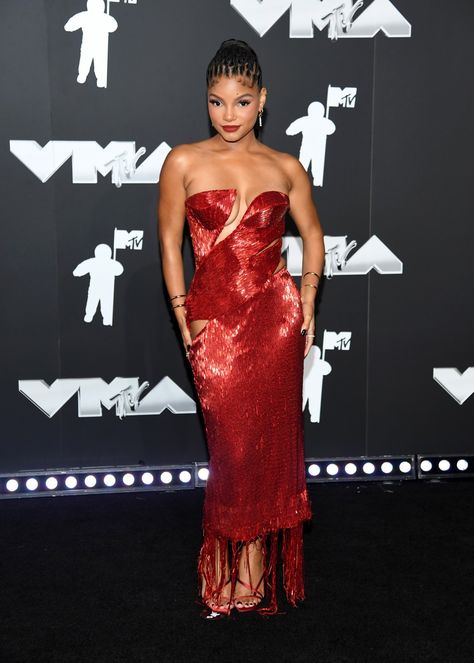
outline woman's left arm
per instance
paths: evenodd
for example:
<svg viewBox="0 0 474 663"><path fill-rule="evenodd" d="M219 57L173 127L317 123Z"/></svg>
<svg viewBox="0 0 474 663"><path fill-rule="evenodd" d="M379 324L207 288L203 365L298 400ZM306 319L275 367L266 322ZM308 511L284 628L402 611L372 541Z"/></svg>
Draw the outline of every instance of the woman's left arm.
<svg viewBox="0 0 474 663"><path fill-rule="evenodd" d="M315 332L315 301L320 281L323 275L325 252L323 231L312 195L312 187L308 174L298 159L291 155L287 155L287 173L290 179L291 185L289 196L290 202L290 213L296 225L303 242L302 274L300 291L304 317L301 331L307 334L304 355L306 357L312 345Z"/></svg>

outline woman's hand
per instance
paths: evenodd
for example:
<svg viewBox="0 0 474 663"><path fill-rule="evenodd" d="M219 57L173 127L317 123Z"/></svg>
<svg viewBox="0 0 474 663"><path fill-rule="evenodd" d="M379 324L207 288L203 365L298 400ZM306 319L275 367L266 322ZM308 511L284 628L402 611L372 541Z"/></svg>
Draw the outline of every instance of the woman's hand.
<svg viewBox="0 0 474 663"><path fill-rule="evenodd" d="M192 340L190 332L186 323L186 319L185 314L179 316L178 322L186 355L187 356L192 343Z"/></svg>
<svg viewBox="0 0 474 663"><path fill-rule="evenodd" d="M304 352L304 358L307 356L313 343L315 335L315 327L314 308L314 304L306 302L302 302L302 304L304 319L301 331L306 330L306 340Z"/></svg>

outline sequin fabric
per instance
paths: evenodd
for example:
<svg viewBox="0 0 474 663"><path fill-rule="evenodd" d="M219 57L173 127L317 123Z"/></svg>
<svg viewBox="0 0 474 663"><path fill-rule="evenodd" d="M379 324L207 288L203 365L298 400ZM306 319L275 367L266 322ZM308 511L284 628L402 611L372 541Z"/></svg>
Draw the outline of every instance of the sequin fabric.
<svg viewBox="0 0 474 663"><path fill-rule="evenodd" d="M198 559L198 600L218 599L225 584L224 595L234 597L240 557L258 536L262 545L264 576L258 589L266 595L256 609L262 614L270 615L278 612L276 574L280 547L283 572L282 577L287 600L293 606L305 597L303 577L303 521L311 518L311 508L306 488L304 462L302 390L305 337L300 335L303 313L298 288L286 267L275 272L280 260L286 213L289 207L288 195L279 191L265 191L254 198L241 220L230 234L216 242L231 213L238 193L236 189L217 189L196 193L186 199L186 214L190 229L196 268L186 299L186 321L209 320L190 345L189 359L204 421L209 455L209 475L205 491L203 514L203 540ZM220 572L228 559L229 575ZM251 578L254 588L261 578Z"/></svg>

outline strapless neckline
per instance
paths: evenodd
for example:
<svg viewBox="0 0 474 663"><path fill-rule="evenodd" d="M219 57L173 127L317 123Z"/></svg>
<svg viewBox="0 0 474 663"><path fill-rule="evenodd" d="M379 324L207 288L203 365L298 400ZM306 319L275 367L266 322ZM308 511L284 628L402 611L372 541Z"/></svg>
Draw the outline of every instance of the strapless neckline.
<svg viewBox="0 0 474 663"><path fill-rule="evenodd" d="M222 188L218 189L212 189L196 192L185 198L185 204L188 204L190 200L197 196L206 194L211 193L223 192L227 192L234 191L237 195L238 191L236 188ZM277 190L267 190L261 192L254 197L247 207L246 214L254 203L266 193L275 193L280 194L289 200L289 196L284 192Z"/></svg>
<svg viewBox="0 0 474 663"><path fill-rule="evenodd" d="M220 246L225 247L226 242L235 235L240 228L254 215L254 209L263 213L263 209L259 209L257 203L267 194L275 194L283 198L286 208L289 208L289 195L279 190L269 190L263 191L256 195L247 207L242 217L237 225L231 233L220 239L219 238L224 227L226 226L238 192L238 188L233 187L229 188L219 188L200 191L193 194L185 198L185 207L193 211L193 213L204 212L216 204L216 218L220 227L219 231L212 244L213 248ZM204 197L203 207L193 200L198 199L199 195ZM232 195L222 195L223 201L220 201L221 196L211 194L234 194ZM270 206L278 205L273 199ZM260 207L266 208L265 201Z"/></svg>

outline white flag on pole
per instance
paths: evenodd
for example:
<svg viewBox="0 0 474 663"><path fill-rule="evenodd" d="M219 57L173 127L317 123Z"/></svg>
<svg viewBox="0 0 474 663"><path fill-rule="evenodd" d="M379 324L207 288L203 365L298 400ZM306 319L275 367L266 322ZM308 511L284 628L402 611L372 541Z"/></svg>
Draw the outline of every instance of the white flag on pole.
<svg viewBox="0 0 474 663"><path fill-rule="evenodd" d="M327 95L327 109L331 107L335 107L354 108L356 103L357 87L348 87L342 88L329 85Z"/></svg>
<svg viewBox="0 0 474 663"><path fill-rule="evenodd" d="M346 351L350 349L351 341L351 332L347 331L338 332L329 331L325 330L323 337L323 357L326 350L344 350Z"/></svg>
<svg viewBox="0 0 474 663"><path fill-rule="evenodd" d="M115 228L114 231L114 254L117 249L122 249L141 250L143 246L143 231L137 230L128 231Z"/></svg>

